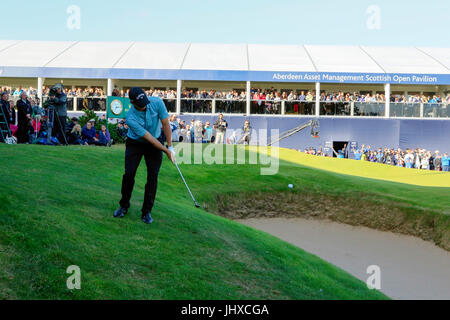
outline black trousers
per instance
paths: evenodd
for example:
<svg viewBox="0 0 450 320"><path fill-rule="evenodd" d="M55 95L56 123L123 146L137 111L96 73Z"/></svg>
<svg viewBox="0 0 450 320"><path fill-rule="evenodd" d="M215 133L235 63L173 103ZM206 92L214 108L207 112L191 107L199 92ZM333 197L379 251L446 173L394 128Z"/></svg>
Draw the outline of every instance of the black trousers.
<svg viewBox="0 0 450 320"><path fill-rule="evenodd" d="M29 137L28 133L29 127L29 121L31 120L25 119L20 119L18 122L18 129L16 134L18 143L28 143L29 141Z"/></svg>
<svg viewBox="0 0 450 320"><path fill-rule="evenodd" d="M128 138L126 142L125 161L125 174L123 175L122 188L122 197L120 201L120 206L128 209L130 206L130 201L135 181L135 176L142 157L145 159L147 170L147 182L145 187L144 202L142 208L142 213L145 214L152 211L156 194L158 176L162 161L162 151L157 149L148 143L142 143Z"/></svg>

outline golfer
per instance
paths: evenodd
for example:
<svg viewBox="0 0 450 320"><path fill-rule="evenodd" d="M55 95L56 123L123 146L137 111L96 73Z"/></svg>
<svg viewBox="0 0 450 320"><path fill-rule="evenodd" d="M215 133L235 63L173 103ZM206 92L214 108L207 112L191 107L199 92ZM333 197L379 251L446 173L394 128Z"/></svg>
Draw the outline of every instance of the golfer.
<svg viewBox="0 0 450 320"><path fill-rule="evenodd" d="M175 162L175 153L172 145L171 128L169 123L168 114L164 102L158 97L150 97L149 99L143 89L136 87L130 89L129 96L132 106L127 114L126 122L129 128L127 135L125 157L125 172L122 183L120 206L114 213L114 218L121 218L125 216L130 206L130 200L134 185L136 172L141 161L142 157L144 157L147 169L147 182L145 188L144 200L142 208L142 221L148 224L152 223L151 211L153 207L157 189L157 182L159 170L162 162L162 153L164 152L171 161ZM167 140L168 148L164 147L164 140L163 136Z"/></svg>

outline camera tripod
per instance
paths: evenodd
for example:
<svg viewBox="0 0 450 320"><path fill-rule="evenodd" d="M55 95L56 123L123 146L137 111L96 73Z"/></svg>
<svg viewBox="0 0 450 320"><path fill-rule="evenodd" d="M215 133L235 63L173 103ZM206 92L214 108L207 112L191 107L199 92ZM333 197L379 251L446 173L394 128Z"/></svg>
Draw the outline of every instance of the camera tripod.
<svg viewBox="0 0 450 320"><path fill-rule="evenodd" d="M53 132L55 118L56 118L61 135L62 134L66 147L68 143L65 133L65 128L62 128L62 125L60 120L58 116L55 116L55 107L53 106L49 106L47 110L48 114L47 125L47 141L50 145L51 144L52 130Z"/></svg>

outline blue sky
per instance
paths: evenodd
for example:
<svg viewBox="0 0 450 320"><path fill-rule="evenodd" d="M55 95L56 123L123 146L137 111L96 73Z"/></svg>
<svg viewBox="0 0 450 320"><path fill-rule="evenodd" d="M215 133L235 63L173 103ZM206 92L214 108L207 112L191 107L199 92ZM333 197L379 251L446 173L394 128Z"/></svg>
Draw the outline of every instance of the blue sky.
<svg viewBox="0 0 450 320"><path fill-rule="evenodd" d="M233 0L223 1L215 0L155 1L129 0L125 1L88 0L23 0L0 18L0 39L37 40L125 41L180 42L252 43L293 44L323 44L450 47L450 0L411 1L401 0L343 0L339 1L323 0L310 1L298 0ZM76 5L81 9L79 30L71 30L66 26L69 15L66 11L70 5ZM369 6L375 6L379 13L375 15L366 13ZM366 26L368 20L377 22L378 28L370 29Z"/></svg>

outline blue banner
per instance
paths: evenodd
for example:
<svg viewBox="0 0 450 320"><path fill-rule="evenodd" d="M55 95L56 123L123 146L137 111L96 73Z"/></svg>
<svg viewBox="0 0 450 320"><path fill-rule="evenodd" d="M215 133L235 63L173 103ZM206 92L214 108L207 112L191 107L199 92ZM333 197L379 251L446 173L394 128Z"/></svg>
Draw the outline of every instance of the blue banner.
<svg viewBox="0 0 450 320"><path fill-rule="evenodd" d="M166 69L122 69L112 68L106 69L98 68L59 68L37 67L0 67L0 77L34 77L57 78L100 79L158 80L186 80L209 81L242 81L265 82L295 82L299 83L314 82L329 83L382 84L386 83L397 84L420 85L450 85L450 74L425 74L361 73L305 72L283 72L261 71L238 71L216 70L188 70Z"/></svg>

